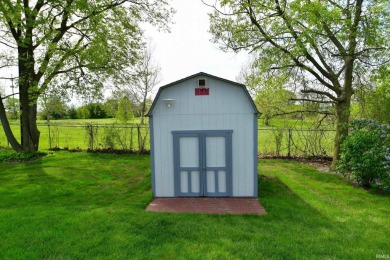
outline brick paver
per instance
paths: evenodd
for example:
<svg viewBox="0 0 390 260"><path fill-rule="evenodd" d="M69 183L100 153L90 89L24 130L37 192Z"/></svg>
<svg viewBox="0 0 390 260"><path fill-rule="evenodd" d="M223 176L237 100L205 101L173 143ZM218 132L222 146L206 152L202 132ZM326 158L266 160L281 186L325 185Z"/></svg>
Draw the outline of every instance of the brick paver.
<svg viewBox="0 0 390 260"><path fill-rule="evenodd" d="M218 214L250 214L261 215L266 214L264 207L259 203L258 199L254 198L155 198L148 206L146 209L148 211L165 212L176 212L195 213Z"/></svg>

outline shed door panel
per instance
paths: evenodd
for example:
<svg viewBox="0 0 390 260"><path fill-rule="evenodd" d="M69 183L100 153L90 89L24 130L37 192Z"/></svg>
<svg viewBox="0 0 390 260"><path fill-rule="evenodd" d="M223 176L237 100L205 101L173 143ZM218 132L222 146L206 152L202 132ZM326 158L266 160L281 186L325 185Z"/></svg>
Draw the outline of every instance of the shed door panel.
<svg viewBox="0 0 390 260"><path fill-rule="evenodd" d="M212 136L206 136L206 155L207 167L225 167L226 165L226 153L225 136L220 136L216 137Z"/></svg>
<svg viewBox="0 0 390 260"><path fill-rule="evenodd" d="M173 132L174 147L175 183L175 196L230 196L232 192L231 177L231 134L232 130L222 131L177 131Z"/></svg>
<svg viewBox="0 0 390 260"><path fill-rule="evenodd" d="M199 137L195 136L196 137L181 137L180 140L180 166L183 167L199 167Z"/></svg>
<svg viewBox="0 0 390 260"><path fill-rule="evenodd" d="M222 131L220 132L206 132L204 135L204 151L205 149L204 159L203 163L206 177L205 176L206 182L204 194L206 196L229 196L231 189L231 182L230 175L227 174L231 172L231 132L227 131Z"/></svg>
<svg viewBox="0 0 390 260"><path fill-rule="evenodd" d="M203 192L201 182L202 184L202 178L201 173L202 169L200 155L201 157L201 135L194 133L181 134L174 134L174 150L175 180L174 178L175 186L175 196L202 196Z"/></svg>

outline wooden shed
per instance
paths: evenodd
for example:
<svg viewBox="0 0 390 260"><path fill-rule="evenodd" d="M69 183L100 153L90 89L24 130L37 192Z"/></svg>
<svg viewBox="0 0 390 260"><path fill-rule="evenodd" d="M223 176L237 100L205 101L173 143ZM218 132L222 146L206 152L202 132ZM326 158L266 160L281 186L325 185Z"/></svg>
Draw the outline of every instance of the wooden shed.
<svg viewBox="0 0 390 260"><path fill-rule="evenodd" d="M154 197L257 197L258 192L257 181L257 124L258 112L245 86L241 84L201 72L161 87L158 92L148 114L150 126L152 174L152 189Z"/></svg>

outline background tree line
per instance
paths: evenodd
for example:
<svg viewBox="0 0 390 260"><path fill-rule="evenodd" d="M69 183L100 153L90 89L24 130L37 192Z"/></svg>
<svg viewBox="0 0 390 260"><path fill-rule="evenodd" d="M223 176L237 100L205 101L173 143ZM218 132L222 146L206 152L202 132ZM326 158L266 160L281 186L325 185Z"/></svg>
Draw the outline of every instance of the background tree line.
<svg viewBox="0 0 390 260"><path fill-rule="evenodd" d="M134 98L128 97L125 93L121 92L110 96L110 97L100 102L96 101L89 102L79 106L71 105L67 105L67 100L59 96L51 96L45 99L40 102L40 108L38 113L39 119L44 120L73 119L91 119L114 118L123 123L129 123L135 117L141 117L144 115L143 111L144 107L148 110L152 102L150 98L146 99L145 105L144 103L138 103ZM13 108L9 107L7 113L9 118L15 119L13 112Z"/></svg>

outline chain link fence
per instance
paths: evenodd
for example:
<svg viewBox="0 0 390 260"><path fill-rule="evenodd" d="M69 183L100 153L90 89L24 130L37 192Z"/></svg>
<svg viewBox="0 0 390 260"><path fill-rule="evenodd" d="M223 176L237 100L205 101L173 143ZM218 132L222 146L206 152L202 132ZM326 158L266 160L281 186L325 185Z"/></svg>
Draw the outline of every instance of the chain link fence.
<svg viewBox="0 0 390 260"><path fill-rule="evenodd" d="M317 157L329 157L333 155L334 146L335 130L331 129L312 129L308 128L306 129L292 127L288 128L262 128L258 129L258 145L259 155L272 156L288 156L286 157L294 156Z"/></svg>
<svg viewBox="0 0 390 260"><path fill-rule="evenodd" d="M144 125L95 124L88 123L78 124L66 124L38 124L41 135L39 146L41 150L56 149L78 150L132 152L137 153L146 153L150 151L150 135L148 126ZM285 128L258 128L258 150L260 156L314 156L318 157L331 156L333 153L333 143L335 131L331 129L321 129L299 128L295 127ZM0 133L0 147L10 147L6 139L3 130ZM19 125L12 125L14 133L18 134Z"/></svg>
<svg viewBox="0 0 390 260"><path fill-rule="evenodd" d="M39 148L42 150L61 150L59 149L72 150L105 151L131 152L138 153L148 153L150 149L149 127L144 125L130 125L132 126L113 124L97 124L86 123L82 124L38 124L38 127L41 133ZM0 147L10 147L3 132L0 132ZM16 138L20 138L19 125L12 125L13 132L16 134Z"/></svg>

